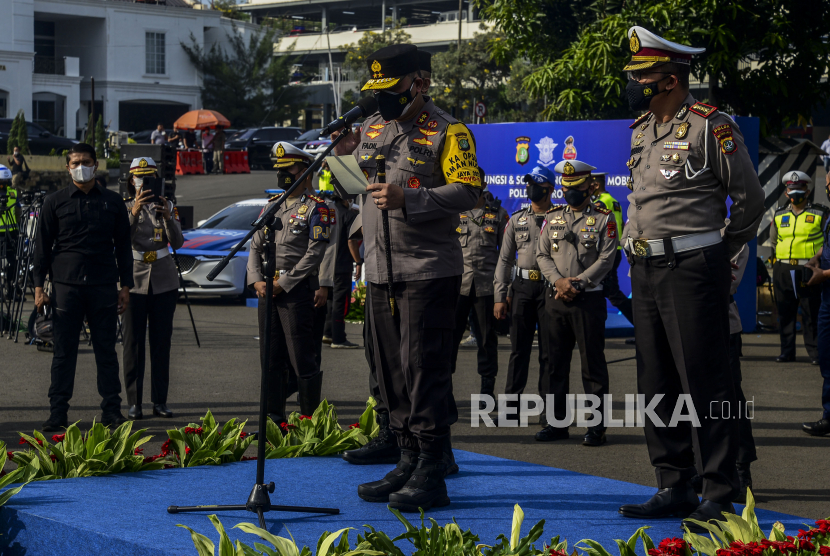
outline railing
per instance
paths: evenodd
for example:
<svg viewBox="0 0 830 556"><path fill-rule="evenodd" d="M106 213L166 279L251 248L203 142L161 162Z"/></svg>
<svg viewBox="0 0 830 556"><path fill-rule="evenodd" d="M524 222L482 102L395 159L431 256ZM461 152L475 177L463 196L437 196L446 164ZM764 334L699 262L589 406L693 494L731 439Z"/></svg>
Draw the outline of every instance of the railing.
<svg viewBox="0 0 830 556"><path fill-rule="evenodd" d="M42 56L34 56L34 73L52 75L65 75L66 69L65 59L62 57L58 58Z"/></svg>

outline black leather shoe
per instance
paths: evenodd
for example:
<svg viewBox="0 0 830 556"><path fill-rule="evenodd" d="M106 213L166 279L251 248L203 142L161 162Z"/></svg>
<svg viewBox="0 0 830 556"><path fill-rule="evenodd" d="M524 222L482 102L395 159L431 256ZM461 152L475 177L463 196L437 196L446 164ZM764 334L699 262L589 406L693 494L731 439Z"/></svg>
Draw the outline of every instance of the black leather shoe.
<svg viewBox="0 0 830 556"><path fill-rule="evenodd" d="M659 489L657 493L649 500L642 504L629 504L619 507L619 513L625 517L644 519L653 519L669 517L687 517L699 507L699 500L692 487L687 482L685 485L676 487Z"/></svg>
<svg viewBox="0 0 830 556"><path fill-rule="evenodd" d="M750 463L738 463L736 465L738 473L739 483L739 492L734 501L742 504L746 504L747 489L752 489L752 479L750 471Z"/></svg>
<svg viewBox="0 0 830 556"><path fill-rule="evenodd" d="M342 457L347 462L358 465L385 464L395 464L399 462L401 458L401 451L397 443L397 439L389 428L389 415L386 413L378 413L378 422L380 429L378 436L360 448L344 452Z"/></svg>
<svg viewBox="0 0 830 556"><path fill-rule="evenodd" d="M122 415L120 411L115 412L102 414L100 422L104 425L107 426L117 427L128 420Z"/></svg>
<svg viewBox="0 0 830 556"><path fill-rule="evenodd" d="M143 414L142 409L140 405L131 405L128 411L128 420L140 420L143 418Z"/></svg>
<svg viewBox="0 0 830 556"><path fill-rule="evenodd" d="M694 512L684 519L681 525L681 530L685 525L692 533L704 534L709 531L698 525L688 521L693 520L704 522L719 521L726 521L722 513L735 513L734 507L731 503L723 504L718 503L708 500L703 500Z"/></svg>
<svg viewBox="0 0 830 556"><path fill-rule="evenodd" d="M164 404L154 404L153 409L153 414L160 417L167 418L173 418L173 412Z"/></svg>
<svg viewBox="0 0 830 556"><path fill-rule="evenodd" d="M41 427L41 432L60 432L64 430L68 425L68 420L66 415L53 415L46 421L45 421Z"/></svg>
<svg viewBox="0 0 830 556"><path fill-rule="evenodd" d="M596 428L589 428L587 432L584 437L582 445L586 446L597 447L602 445L607 442L606 434L604 429Z"/></svg>
<svg viewBox="0 0 830 556"><path fill-rule="evenodd" d="M358 486L358 494L361 499L371 502L389 502L390 495L400 490L407 482L417 466L418 458L418 453L407 450L401 450L401 457L395 469L390 472L381 480L363 484Z"/></svg>
<svg viewBox="0 0 830 556"><path fill-rule="evenodd" d="M795 361L795 356L791 355L780 354L774 361L778 363L791 362Z"/></svg>
<svg viewBox="0 0 830 556"><path fill-rule="evenodd" d="M802 424L803 431L812 436L822 436L830 434L830 419L822 419L815 422L806 422Z"/></svg>
<svg viewBox="0 0 830 556"><path fill-rule="evenodd" d="M389 495L389 507L405 512L417 512L421 509L428 510L433 507L443 507L450 504L444 477L446 473L446 465L442 459L438 459L421 453L418 459L418 463L405 485L399 490Z"/></svg>
<svg viewBox="0 0 830 556"><path fill-rule="evenodd" d="M569 437L569 433L567 428L556 428L550 425L547 425L540 431L535 434L535 440L543 442L547 442L568 439Z"/></svg>

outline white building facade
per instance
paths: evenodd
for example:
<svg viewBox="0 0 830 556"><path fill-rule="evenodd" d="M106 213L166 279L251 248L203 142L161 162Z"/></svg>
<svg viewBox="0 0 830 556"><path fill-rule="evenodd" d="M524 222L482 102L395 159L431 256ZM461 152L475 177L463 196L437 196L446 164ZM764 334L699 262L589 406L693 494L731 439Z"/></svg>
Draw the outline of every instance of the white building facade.
<svg viewBox="0 0 830 556"><path fill-rule="evenodd" d="M153 128L158 122L170 127L175 119L188 110L201 108L201 76L189 59L181 44L191 45L193 37L198 45L209 50L213 44L227 45L227 35L234 32L251 33L257 26L221 18L221 12L191 7L189 0L168 0L163 5L129 0L0 0L0 9L5 15L0 18L0 118L12 118L22 109L28 120L42 125L54 133L74 138L85 125L94 100L95 119L103 113L104 124L111 130L136 131Z"/></svg>

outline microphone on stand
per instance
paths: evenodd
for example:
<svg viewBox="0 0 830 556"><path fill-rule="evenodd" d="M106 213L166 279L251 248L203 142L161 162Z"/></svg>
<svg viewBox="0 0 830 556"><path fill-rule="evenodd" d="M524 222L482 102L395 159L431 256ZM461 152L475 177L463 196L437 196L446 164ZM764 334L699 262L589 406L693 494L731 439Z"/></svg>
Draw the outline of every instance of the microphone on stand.
<svg viewBox="0 0 830 556"><path fill-rule="evenodd" d="M357 106L353 108L345 114L330 123L320 131L320 135L329 135L333 132L349 126L359 118L368 116L374 113L378 109L378 105L373 95L369 95L360 99Z"/></svg>

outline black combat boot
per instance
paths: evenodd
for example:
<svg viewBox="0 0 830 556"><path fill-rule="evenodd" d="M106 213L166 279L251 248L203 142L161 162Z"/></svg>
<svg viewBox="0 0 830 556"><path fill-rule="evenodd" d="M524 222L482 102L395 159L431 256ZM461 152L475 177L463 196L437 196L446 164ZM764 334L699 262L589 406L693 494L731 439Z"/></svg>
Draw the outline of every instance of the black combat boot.
<svg viewBox="0 0 830 556"><path fill-rule="evenodd" d="M389 428L389 413L377 413L377 420L380 430L378 436L362 447L344 452L343 459L350 463L359 465L378 464L397 464L401 458L401 453L396 437Z"/></svg>
<svg viewBox="0 0 830 556"><path fill-rule="evenodd" d="M746 504L747 489L752 489L752 479L750 471L750 463L736 463L739 481L739 493L734 501L742 504Z"/></svg>
<svg viewBox="0 0 830 556"><path fill-rule="evenodd" d="M299 390L298 399L301 411L301 415L312 416L319 405L321 400L321 393L323 373L319 372L311 378L307 379L301 377L298 382Z"/></svg>
<svg viewBox="0 0 830 556"><path fill-rule="evenodd" d="M436 455L421 453L419 457L417 466L403 487L389 496L389 507L405 512L418 512L420 508L426 511L432 507L442 507L450 504L445 481L446 465L440 453Z"/></svg>
<svg viewBox="0 0 830 556"><path fill-rule="evenodd" d="M407 482L416 468L418 461L418 452L407 450L401 450L401 456L395 469L390 472L381 480L363 484L358 486L358 494L361 499L371 502L389 502L390 495L400 490Z"/></svg>
<svg viewBox="0 0 830 556"><path fill-rule="evenodd" d="M627 504L620 507L619 513L625 517L641 519L657 519L669 517L686 517L696 511L700 503L698 498L690 484L686 483L677 487L659 489L657 493L646 502L641 504Z"/></svg>
<svg viewBox="0 0 830 556"><path fill-rule="evenodd" d="M451 440L451 436L448 436L444 444L443 451L443 459L446 465L446 471L445 476L456 474L459 472L459 467L455 461L454 454L452 450Z"/></svg>

